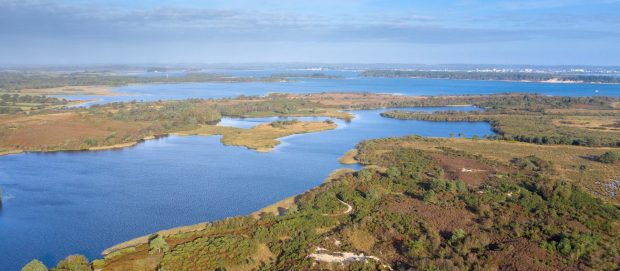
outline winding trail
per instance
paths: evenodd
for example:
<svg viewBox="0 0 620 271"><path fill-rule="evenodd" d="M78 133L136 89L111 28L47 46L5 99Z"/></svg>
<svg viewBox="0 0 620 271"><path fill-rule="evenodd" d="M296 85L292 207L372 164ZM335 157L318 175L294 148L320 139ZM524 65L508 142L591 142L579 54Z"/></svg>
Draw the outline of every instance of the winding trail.
<svg viewBox="0 0 620 271"><path fill-rule="evenodd" d="M353 208L351 205L339 199L338 200L339 202L347 206L347 210L340 215L342 215L347 214L351 212L352 212Z"/></svg>
<svg viewBox="0 0 620 271"><path fill-rule="evenodd" d="M338 216L348 214L352 212L353 210L353 206L339 199L337 199L339 202L347 206L347 210L341 213L335 214L322 214L325 216Z"/></svg>

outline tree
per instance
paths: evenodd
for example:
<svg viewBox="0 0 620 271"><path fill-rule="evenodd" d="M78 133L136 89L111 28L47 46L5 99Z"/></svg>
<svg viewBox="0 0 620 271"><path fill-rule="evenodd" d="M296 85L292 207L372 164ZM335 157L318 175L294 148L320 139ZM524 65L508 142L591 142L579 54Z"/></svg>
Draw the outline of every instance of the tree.
<svg viewBox="0 0 620 271"><path fill-rule="evenodd" d="M48 268L40 261L36 259L35 259L31 261L22 268L21 271L48 271Z"/></svg>
<svg viewBox="0 0 620 271"><path fill-rule="evenodd" d="M160 253L165 252L169 250L169 246L165 240L161 235L157 234L154 234L149 237L149 254Z"/></svg>

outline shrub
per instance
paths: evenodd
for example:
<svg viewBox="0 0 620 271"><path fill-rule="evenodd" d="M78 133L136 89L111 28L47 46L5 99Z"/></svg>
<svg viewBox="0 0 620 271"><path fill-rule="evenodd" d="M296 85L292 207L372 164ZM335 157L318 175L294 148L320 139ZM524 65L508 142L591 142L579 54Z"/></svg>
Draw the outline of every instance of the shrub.
<svg viewBox="0 0 620 271"><path fill-rule="evenodd" d="M170 249L166 241L161 235L157 234L154 234L149 237L149 254L152 254L166 252Z"/></svg>
<svg viewBox="0 0 620 271"><path fill-rule="evenodd" d="M36 259L35 259L31 261L22 268L21 271L48 271L48 268L40 261Z"/></svg>
<svg viewBox="0 0 620 271"><path fill-rule="evenodd" d="M57 271L92 271L86 257L82 255L71 255L66 258L58 263L58 265L52 270Z"/></svg>
<svg viewBox="0 0 620 271"><path fill-rule="evenodd" d="M597 161L604 163L611 164L615 163L619 161L620 161L620 152L610 151L608 151L604 153L597 157Z"/></svg>

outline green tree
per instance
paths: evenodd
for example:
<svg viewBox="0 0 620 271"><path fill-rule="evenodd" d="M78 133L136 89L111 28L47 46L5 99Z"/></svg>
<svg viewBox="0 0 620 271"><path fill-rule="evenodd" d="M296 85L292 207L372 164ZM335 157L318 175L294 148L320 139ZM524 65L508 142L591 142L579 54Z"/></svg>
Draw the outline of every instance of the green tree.
<svg viewBox="0 0 620 271"><path fill-rule="evenodd" d="M169 246L165 240L161 235L157 234L154 234L149 237L149 253L152 254L165 252L169 250Z"/></svg>
<svg viewBox="0 0 620 271"><path fill-rule="evenodd" d="M31 261L22 268L21 271L48 271L48 268L40 261L36 259L35 259Z"/></svg>

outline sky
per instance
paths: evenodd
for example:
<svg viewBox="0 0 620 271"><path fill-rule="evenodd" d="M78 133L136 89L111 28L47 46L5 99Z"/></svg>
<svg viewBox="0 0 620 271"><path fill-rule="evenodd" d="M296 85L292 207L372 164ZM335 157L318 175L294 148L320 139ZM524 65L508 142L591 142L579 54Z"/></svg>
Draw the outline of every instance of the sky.
<svg viewBox="0 0 620 271"><path fill-rule="evenodd" d="M59 65L177 63L245 63L268 62L367 63L572 65L620 65L620 0L452 0L417 1L361 0L171 0L167 1L145 0L0 0L0 65Z"/></svg>

